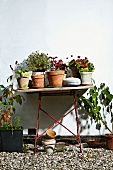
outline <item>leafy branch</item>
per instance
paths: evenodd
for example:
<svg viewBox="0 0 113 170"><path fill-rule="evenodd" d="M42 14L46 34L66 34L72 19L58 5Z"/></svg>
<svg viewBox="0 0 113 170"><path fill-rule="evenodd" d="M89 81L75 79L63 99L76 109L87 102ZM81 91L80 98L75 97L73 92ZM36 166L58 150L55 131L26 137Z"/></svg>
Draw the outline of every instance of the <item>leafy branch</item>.
<svg viewBox="0 0 113 170"><path fill-rule="evenodd" d="M99 89L95 84L92 90L91 88L87 94L87 97L82 96L79 100L79 104L82 105L84 105L85 110L89 113L89 116L94 119L97 124L96 125L97 129L100 129L101 125L101 122L105 127L105 128L109 130L110 133L113 133L113 129L111 130L108 125L106 121L107 114L111 114L111 123L113 123L113 115L112 106L113 98L113 94L111 94L109 87L104 84L106 83L101 83L99 87Z"/></svg>

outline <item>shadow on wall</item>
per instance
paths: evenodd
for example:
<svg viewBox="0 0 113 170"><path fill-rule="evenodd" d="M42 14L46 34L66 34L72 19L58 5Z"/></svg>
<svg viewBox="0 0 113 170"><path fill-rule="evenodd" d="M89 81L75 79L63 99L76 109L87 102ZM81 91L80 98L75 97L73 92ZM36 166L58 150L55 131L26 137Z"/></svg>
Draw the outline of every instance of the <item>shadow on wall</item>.
<svg viewBox="0 0 113 170"><path fill-rule="evenodd" d="M90 132L90 128L92 123L93 123L92 119L89 118L88 112L83 109L85 108L79 109L81 108L78 108L79 114L80 128L80 133L87 129L87 134L91 133Z"/></svg>

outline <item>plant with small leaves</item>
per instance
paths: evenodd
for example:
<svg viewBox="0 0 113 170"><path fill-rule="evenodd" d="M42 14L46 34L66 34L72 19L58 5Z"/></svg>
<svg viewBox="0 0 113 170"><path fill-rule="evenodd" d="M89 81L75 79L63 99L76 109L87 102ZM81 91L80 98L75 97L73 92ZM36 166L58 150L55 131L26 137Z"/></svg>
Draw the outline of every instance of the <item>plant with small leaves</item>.
<svg viewBox="0 0 113 170"><path fill-rule="evenodd" d="M32 52L28 57L26 60L26 63L29 68L34 72L41 71L45 71L49 69L50 65L50 61L48 55L49 54L41 53L38 51L34 51L36 52Z"/></svg>

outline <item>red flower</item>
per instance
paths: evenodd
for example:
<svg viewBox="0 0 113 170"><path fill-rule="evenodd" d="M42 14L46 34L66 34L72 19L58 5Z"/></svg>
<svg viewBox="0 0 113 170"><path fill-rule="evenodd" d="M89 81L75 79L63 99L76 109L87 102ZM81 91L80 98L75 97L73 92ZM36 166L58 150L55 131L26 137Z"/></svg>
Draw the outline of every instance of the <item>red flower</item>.
<svg viewBox="0 0 113 170"><path fill-rule="evenodd" d="M86 68L87 67L86 64L82 64L82 68Z"/></svg>
<svg viewBox="0 0 113 170"><path fill-rule="evenodd" d="M74 61L76 62L82 62L82 59L78 59L76 60Z"/></svg>
<svg viewBox="0 0 113 170"><path fill-rule="evenodd" d="M54 63L57 63L57 60L54 60Z"/></svg>
<svg viewBox="0 0 113 170"><path fill-rule="evenodd" d="M58 61L59 65L62 65L63 63L63 61L61 59Z"/></svg>

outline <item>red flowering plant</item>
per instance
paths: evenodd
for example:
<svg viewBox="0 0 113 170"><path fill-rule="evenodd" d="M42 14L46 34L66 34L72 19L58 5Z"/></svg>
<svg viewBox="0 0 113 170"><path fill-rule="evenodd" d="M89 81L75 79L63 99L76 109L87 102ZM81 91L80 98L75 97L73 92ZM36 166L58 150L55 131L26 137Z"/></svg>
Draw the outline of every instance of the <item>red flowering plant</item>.
<svg viewBox="0 0 113 170"><path fill-rule="evenodd" d="M56 60L57 57L49 57L50 59L51 67L50 65L52 71L53 70L65 70L66 72L67 66L65 63L64 64L62 59Z"/></svg>
<svg viewBox="0 0 113 170"><path fill-rule="evenodd" d="M90 63L87 57L86 56L83 60L79 55L76 60L74 59L71 60L68 65L70 69L73 68L74 68L79 72L93 72L95 68L94 67L93 63ZM71 57L73 57L72 55Z"/></svg>

